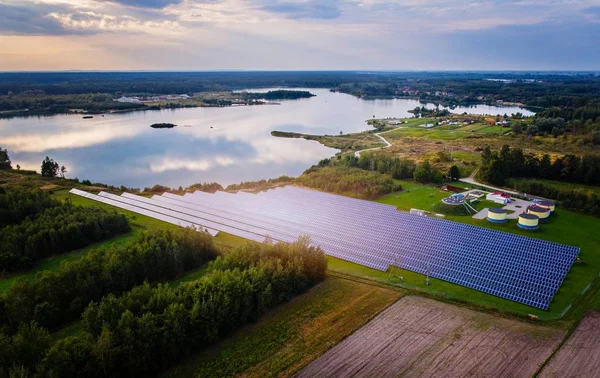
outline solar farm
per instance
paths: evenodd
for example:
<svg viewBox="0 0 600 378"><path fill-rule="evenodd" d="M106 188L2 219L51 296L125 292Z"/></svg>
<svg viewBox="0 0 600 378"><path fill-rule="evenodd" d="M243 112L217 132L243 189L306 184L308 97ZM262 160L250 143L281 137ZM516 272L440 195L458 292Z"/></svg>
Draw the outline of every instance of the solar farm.
<svg viewBox="0 0 600 378"><path fill-rule="evenodd" d="M530 306L546 310L579 253L579 248L559 244L444 220L419 216L400 212L393 206L289 186L254 194L217 192L213 194L202 192L187 193L182 196L166 193L149 198L126 193L120 196L104 192L97 195L74 189L71 193L177 225L206 231L213 235L222 232L261 242L268 238L278 241L292 242L302 235L310 236L312 244L320 246L326 254L385 272L391 265L447 281Z"/></svg>

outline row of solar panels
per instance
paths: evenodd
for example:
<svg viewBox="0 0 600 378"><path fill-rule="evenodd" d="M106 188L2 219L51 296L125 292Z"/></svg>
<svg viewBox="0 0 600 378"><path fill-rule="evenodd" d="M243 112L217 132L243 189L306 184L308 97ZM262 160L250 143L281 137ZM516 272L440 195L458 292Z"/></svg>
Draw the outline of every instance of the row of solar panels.
<svg viewBox="0 0 600 378"><path fill-rule="evenodd" d="M191 224L199 228L206 228L212 233L221 231L261 242L265 237L288 242L302 235L310 235L313 244L321 246L327 254L384 271L392 264L532 306L546 309L579 251L575 248L452 222L416 216L398 212L391 206L292 187L286 187L255 194L218 192L214 194L199 192L179 196L167 193L150 199L125 193L121 197L102 192L98 197L75 189L73 193L81 195L133 211L184 226Z"/></svg>

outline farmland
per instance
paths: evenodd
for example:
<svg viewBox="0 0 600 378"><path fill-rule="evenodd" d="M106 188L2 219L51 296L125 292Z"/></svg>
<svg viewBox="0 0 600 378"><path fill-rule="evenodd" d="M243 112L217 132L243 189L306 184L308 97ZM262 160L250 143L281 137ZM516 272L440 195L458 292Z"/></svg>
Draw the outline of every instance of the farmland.
<svg viewBox="0 0 600 378"><path fill-rule="evenodd" d="M600 375L600 312L591 312L584 318L574 331L566 342L543 370L539 377L596 377Z"/></svg>
<svg viewBox="0 0 600 378"><path fill-rule="evenodd" d="M411 296L402 299L379 315L374 320L316 360L301 372L298 377L326 376L331 377L366 376L399 376L420 377L443 376L529 377L534 375L561 340L564 330L558 328L528 324L449 305L423 298Z"/></svg>

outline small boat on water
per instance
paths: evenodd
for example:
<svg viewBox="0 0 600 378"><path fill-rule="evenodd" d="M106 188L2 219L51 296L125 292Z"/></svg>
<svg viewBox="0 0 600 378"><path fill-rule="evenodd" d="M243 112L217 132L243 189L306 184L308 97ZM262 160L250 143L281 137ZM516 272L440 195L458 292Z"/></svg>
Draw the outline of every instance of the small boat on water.
<svg viewBox="0 0 600 378"><path fill-rule="evenodd" d="M83 116L83 119L88 119L95 118L93 116L89 115L85 116Z"/></svg>

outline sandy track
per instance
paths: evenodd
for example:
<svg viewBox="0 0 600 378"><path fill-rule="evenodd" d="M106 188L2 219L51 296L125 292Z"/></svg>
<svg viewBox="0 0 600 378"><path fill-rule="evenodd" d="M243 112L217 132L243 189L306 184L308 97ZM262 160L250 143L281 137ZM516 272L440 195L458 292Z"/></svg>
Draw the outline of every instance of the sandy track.
<svg viewBox="0 0 600 378"><path fill-rule="evenodd" d="M539 377L600 377L600 312L592 312L585 316L584 318L569 338L541 373Z"/></svg>
<svg viewBox="0 0 600 378"><path fill-rule="evenodd" d="M403 298L335 347L313 362L296 376L301 377L389 377L393 376L422 377L531 377L550 355L564 334L564 330L543 326L539 326L486 314L420 297L411 296Z"/></svg>

